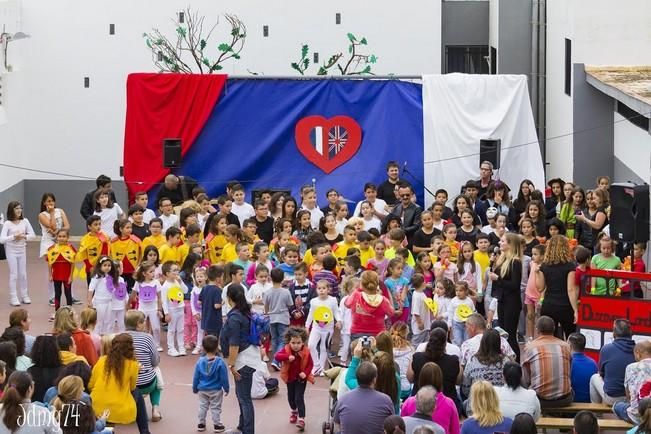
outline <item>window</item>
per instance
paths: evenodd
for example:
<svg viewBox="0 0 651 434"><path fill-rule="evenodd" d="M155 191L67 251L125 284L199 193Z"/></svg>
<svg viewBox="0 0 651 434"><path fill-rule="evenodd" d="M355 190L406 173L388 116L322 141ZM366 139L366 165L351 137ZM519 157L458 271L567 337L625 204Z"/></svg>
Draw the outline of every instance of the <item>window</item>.
<svg viewBox="0 0 651 434"><path fill-rule="evenodd" d="M572 63L571 51L572 49L572 44L571 40L566 38L565 41L565 79L564 83L565 87L565 94L571 97L571 85Z"/></svg>
<svg viewBox="0 0 651 434"><path fill-rule="evenodd" d="M489 74L489 64L487 60L489 51L488 46L446 46L445 51L445 73L452 73L456 72L474 74Z"/></svg>
<svg viewBox="0 0 651 434"><path fill-rule="evenodd" d="M630 122L636 126L646 131L649 131L649 119L632 109L626 105L619 101L616 101L616 110L618 114L625 118Z"/></svg>

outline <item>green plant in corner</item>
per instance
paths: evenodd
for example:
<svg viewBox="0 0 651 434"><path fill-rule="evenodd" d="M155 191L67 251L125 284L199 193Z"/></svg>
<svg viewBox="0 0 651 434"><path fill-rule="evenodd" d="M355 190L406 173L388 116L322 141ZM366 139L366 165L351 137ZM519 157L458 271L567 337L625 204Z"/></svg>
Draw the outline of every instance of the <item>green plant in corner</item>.
<svg viewBox="0 0 651 434"><path fill-rule="evenodd" d="M317 75L328 75L330 71L334 68L342 75L373 75L372 66L377 63L378 57L373 54L364 54L358 53L362 46L367 46L369 41L364 37L359 39L352 33L348 33L347 36L349 42L348 49L348 56L344 58L344 54L340 52L332 55L318 67ZM301 59L297 62L291 63L291 67L302 75L305 75L310 63L309 50L309 46L305 43L301 48Z"/></svg>
<svg viewBox="0 0 651 434"><path fill-rule="evenodd" d="M309 46L305 43L301 48L301 59L297 62L292 62L291 65L292 69L296 70L299 74L303 75L308 68L310 64L310 59L308 58L309 50Z"/></svg>
<svg viewBox="0 0 651 434"><path fill-rule="evenodd" d="M196 73L209 74L223 69L223 63L231 59L238 60L243 49L247 34L245 25L236 15L224 14L223 17L230 26L229 34L226 41L217 44L212 42L211 38L219 24L219 20L205 32L204 29L205 16L200 16L198 12L193 12L189 7L184 10L185 22L181 24L173 20L175 26L175 38L169 38L155 28L150 32L142 34L147 46L151 52L153 62L160 72ZM209 51L216 53L211 55Z"/></svg>

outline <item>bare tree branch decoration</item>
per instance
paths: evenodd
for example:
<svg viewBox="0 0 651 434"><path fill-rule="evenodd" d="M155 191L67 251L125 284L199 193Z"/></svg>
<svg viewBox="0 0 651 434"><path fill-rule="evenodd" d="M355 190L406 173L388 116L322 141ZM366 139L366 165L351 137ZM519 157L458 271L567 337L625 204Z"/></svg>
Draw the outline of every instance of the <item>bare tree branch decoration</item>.
<svg viewBox="0 0 651 434"><path fill-rule="evenodd" d="M229 40L214 45L210 38L219 25L219 16L214 25L210 26L206 33L204 29L206 17L189 8L184 9L185 23L181 24L174 19L172 20L175 26L175 38L168 38L155 27L151 32L142 34L147 46L151 50L152 61L159 72L193 73L208 74L223 69L223 63L231 59L238 60L243 49L247 34L245 24L235 15L227 14L221 15L230 26ZM212 56L207 51L215 51L219 53Z"/></svg>
<svg viewBox="0 0 651 434"><path fill-rule="evenodd" d="M344 54L340 52L332 55L318 68L317 75L328 75L331 69L335 67L341 75L373 75L372 69L372 65L377 63L378 57L373 54L360 54L358 51L361 46L366 46L368 43L365 37L358 39L353 33L348 33L347 36L349 41L348 50L349 56L344 59ZM310 60L309 46L305 43L301 48L301 58L296 62L291 62L290 67L302 75L305 75L310 64Z"/></svg>

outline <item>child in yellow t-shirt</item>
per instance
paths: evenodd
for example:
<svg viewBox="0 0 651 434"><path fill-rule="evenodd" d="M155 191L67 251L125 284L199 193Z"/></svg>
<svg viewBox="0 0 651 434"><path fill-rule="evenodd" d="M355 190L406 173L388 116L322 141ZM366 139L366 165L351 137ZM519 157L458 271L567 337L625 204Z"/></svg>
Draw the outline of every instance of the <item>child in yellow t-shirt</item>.
<svg viewBox="0 0 651 434"><path fill-rule="evenodd" d="M375 251L371 246L372 238L373 238L369 232L365 231L361 231L357 233L357 237L358 247L360 251L360 256L361 264L362 268L366 268L369 260L375 256Z"/></svg>
<svg viewBox="0 0 651 434"><path fill-rule="evenodd" d="M157 249L164 245L166 241L166 237L162 232L163 223L161 219L156 217L151 220L149 224L149 228L151 235L144 238L141 245L143 250L148 246L151 245L155 246Z"/></svg>
<svg viewBox="0 0 651 434"><path fill-rule="evenodd" d="M171 261L172 262L180 263L180 259L179 254L178 245L180 241L181 232L179 228L173 227L169 227L166 232L166 243L159 248L159 255L160 263L163 263Z"/></svg>
<svg viewBox="0 0 651 434"><path fill-rule="evenodd" d="M206 252L207 258L213 266L221 261L222 251L227 242L224 232L228 224L226 215L221 213L216 216L212 220L208 235L206 238Z"/></svg>
<svg viewBox="0 0 651 434"><path fill-rule="evenodd" d="M356 243L357 239L357 234L354 226L348 225L344 229L344 241L336 244L333 251L333 255L337 258L340 269L345 265L345 260L349 248L360 248Z"/></svg>

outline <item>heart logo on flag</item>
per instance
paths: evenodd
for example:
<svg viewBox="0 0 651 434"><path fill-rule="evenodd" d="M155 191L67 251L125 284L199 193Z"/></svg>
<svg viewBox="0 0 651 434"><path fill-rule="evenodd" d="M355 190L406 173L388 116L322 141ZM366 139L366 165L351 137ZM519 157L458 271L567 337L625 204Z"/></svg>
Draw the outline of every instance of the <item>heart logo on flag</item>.
<svg viewBox="0 0 651 434"><path fill-rule="evenodd" d="M329 119L316 115L303 118L297 122L295 129L295 138L298 150L304 157L326 173L330 173L337 168L352 158L359 149L361 144L362 135L361 126L351 117L342 115L333 117Z"/></svg>

